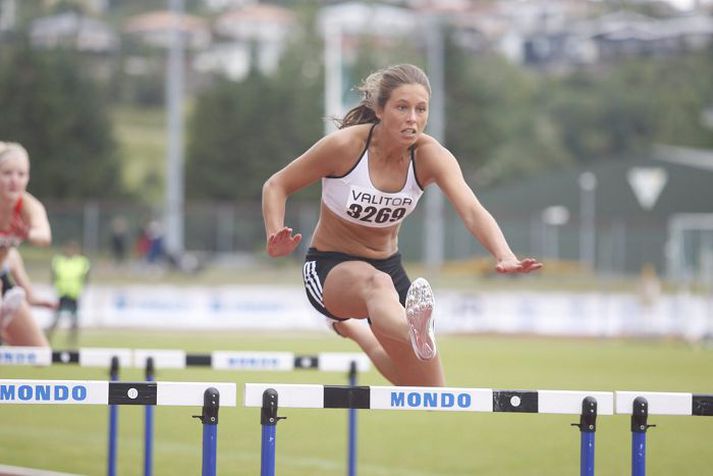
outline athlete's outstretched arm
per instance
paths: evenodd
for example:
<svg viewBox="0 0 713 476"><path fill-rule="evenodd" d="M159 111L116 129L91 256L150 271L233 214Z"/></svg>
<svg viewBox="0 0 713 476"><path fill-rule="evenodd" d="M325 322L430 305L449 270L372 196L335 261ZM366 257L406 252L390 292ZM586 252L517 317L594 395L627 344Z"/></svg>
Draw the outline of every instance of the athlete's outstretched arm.
<svg viewBox="0 0 713 476"><path fill-rule="evenodd" d="M38 246L50 246L52 239L51 230L45 207L41 202L29 193L25 192L23 198L22 218L25 226L26 227L24 231L26 239L32 244Z"/></svg>
<svg viewBox="0 0 713 476"><path fill-rule="evenodd" d="M460 166L452 154L434 140L423 148L424 169L426 182L436 183L453 205L466 227L496 259L496 270L503 273L522 272L530 272L541 268L543 264L532 258L519 259L510 248L501 229L495 219L479 201L472 190L465 181Z"/></svg>
<svg viewBox="0 0 713 476"><path fill-rule="evenodd" d="M262 208L267 240L266 248L269 255L275 257L288 255L294 251L302 239L302 234L292 234L293 229L284 225L286 201L290 195L308 186L323 177L332 173L335 162L334 158L344 154L349 149L351 135L345 130L339 130L327 136L319 141L303 154L268 179L263 186L262 193Z"/></svg>

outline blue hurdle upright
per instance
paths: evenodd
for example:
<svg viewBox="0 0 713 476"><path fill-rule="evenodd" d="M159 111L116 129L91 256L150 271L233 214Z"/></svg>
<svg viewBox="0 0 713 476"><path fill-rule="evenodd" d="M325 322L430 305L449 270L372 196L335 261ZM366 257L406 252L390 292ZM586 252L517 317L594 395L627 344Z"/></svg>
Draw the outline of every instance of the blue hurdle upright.
<svg viewBox="0 0 713 476"><path fill-rule="evenodd" d="M110 403L109 408L108 439L107 464L107 472L108 476L116 476L116 462L117 452L116 447L117 443L118 421L118 406ZM110 381L115 382L119 380L119 358L116 356L112 356L110 370Z"/></svg>
<svg viewBox="0 0 713 476"><path fill-rule="evenodd" d="M662 415L695 416L713 416L713 395L676 392L651 392L615 391L616 414L630 414L632 439L631 448L631 476L646 476L646 434L648 429L655 426L648 423L648 417L653 414Z"/></svg>
<svg viewBox="0 0 713 476"><path fill-rule="evenodd" d="M277 415L278 408L300 408L321 409L328 408L483 412L580 414L580 422L572 424L580 428L580 475L585 476L594 476L594 438L597 413L613 415L614 398L612 392L556 391L543 390L535 391L521 391L482 389L430 387L386 387L277 384L245 384L245 407L261 407L261 476L275 476L276 425L282 418Z"/></svg>
<svg viewBox="0 0 713 476"><path fill-rule="evenodd" d="M145 406L144 425L144 476L151 476L153 473L153 418L153 406ZM145 380L149 382L154 381L154 361L153 357L149 357L146 359ZM204 410L205 408L206 402L204 402Z"/></svg>
<svg viewBox="0 0 713 476"><path fill-rule="evenodd" d="M595 438L597 410L597 402L595 398L588 396L582 400L582 409L579 424L571 424L580 428L580 475L587 476L594 476L594 470Z"/></svg>

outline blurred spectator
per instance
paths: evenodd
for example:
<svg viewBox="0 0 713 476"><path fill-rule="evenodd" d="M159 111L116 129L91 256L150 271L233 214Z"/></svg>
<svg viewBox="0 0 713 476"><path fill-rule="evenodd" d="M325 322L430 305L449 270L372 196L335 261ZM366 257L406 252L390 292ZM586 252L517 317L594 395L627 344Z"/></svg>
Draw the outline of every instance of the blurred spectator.
<svg viewBox="0 0 713 476"><path fill-rule="evenodd" d="M112 220L111 227L111 250L114 263L118 265L122 264L126 258L128 234L128 223L125 217L121 216L117 216Z"/></svg>
<svg viewBox="0 0 713 476"><path fill-rule="evenodd" d="M86 283L90 269L89 259L82 255L78 242L70 241L64 246L62 254L54 257L52 261L52 269L53 283L59 298L59 303L54 316L53 322L47 330L47 337L50 341L61 317L66 314L71 318L70 344L74 346L78 343L78 315L79 299Z"/></svg>
<svg viewBox="0 0 713 476"><path fill-rule="evenodd" d="M148 229L148 225L144 225L140 230L135 243L134 250L137 260L143 261L146 257L149 251L150 245L151 245L149 235Z"/></svg>
<svg viewBox="0 0 713 476"><path fill-rule="evenodd" d="M659 299L662 291L661 284L656 272L654 265L650 263L647 263L642 266L639 284L639 296L642 306L649 309L655 306Z"/></svg>
<svg viewBox="0 0 713 476"><path fill-rule="evenodd" d="M661 319L661 313L657 311L657 306L660 300L662 291L661 281L658 276L654 265L650 263L646 263L642 266L638 286L638 290L640 305L640 312L638 325L646 334L655 336L667 333L666 324Z"/></svg>
<svg viewBox="0 0 713 476"><path fill-rule="evenodd" d="M163 229L159 221L153 220L148 224L147 231L147 235L149 242L148 251L147 249L146 259L148 263L153 264L159 263L164 257L164 244Z"/></svg>

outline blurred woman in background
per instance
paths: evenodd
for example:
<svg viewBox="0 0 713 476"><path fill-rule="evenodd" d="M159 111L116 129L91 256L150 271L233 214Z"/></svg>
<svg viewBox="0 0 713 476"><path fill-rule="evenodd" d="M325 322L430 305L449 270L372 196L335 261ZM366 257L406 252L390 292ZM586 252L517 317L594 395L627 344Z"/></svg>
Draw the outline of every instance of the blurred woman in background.
<svg viewBox="0 0 713 476"><path fill-rule="evenodd" d="M2 301L0 305L0 334L4 342L12 345L35 346L48 346L47 341L31 315L27 298L28 290L24 288L23 284L31 289L29 279L19 256L13 249L25 241L36 246L47 246L51 244L51 231L46 211L42 203L25 190L29 181L29 154L20 144L9 142L0 142L0 269L7 270L6 276L13 276L19 286L15 288L7 278L2 280ZM30 292L31 300L34 295Z"/></svg>

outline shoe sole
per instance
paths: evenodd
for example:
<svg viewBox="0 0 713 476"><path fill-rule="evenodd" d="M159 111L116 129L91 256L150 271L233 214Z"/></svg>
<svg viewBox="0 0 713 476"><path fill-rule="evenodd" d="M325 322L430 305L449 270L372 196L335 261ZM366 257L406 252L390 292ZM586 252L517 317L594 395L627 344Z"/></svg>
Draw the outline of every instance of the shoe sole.
<svg viewBox="0 0 713 476"><path fill-rule="evenodd" d="M435 302L432 290L430 285L424 278L417 278L411 285L407 293L405 304L407 321L409 325L409 334L412 346L416 355L419 359L424 361L431 360L436 356L437 352L433 329L432 314Z"/></svg>

